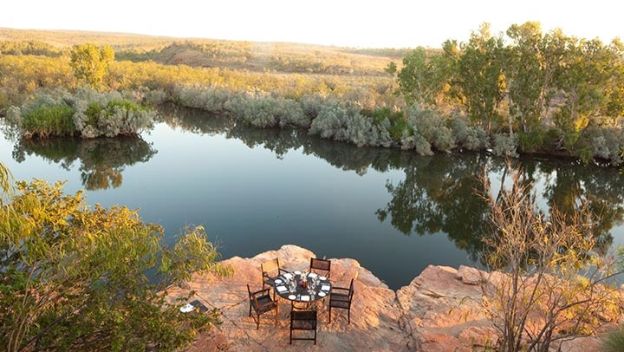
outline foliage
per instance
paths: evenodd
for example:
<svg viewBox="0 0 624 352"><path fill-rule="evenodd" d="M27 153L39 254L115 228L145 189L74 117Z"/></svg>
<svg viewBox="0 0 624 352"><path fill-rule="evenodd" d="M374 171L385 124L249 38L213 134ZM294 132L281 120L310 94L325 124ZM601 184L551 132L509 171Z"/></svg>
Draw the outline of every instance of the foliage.
<svg viewBox="0 0 624 352"><path fill-rule="evenodd" d="M491 232L485 239L487 249L484 257L490 268L503 271L482 285L487 297L484 306L499 333L498 351L517 351L521 350L547 352L554 342L581 334L592 334L606 322L616 320L620 313L619 296L617 287L610 285L608 280L621 273L616 270L614 258L603 256L596 251L597 242L593 236L593 216L587 204L581 204L573 214L563 213L553 206L548 217L539 211L526 182L519 178L519 173L514 173L512 187L508 190L503 186L497 196L489 194ZM489 181L484 178L484 183L489 189Z"/></svg>
<svg viewBox="0 0 624 352"><path fill-rule="evenodd" d="M73 134L74 130L73 116L74 110L68 105L64 103L40 106L24 114L20 124L28 136L38 136L44 138L48 136L68 136Z"/></svg>
<svg viewBox="0 0 624 352"><path fill-rule="evenodd" d="M78 80L96 88L100 87L106 74L108 73L108 68L111 62L114 61L114 50L109 46L97 47L95 44L85 44L75 45L70 52L70 64L73 70L75 76Z"/></svg>
<svg viewBox="0 0 624 352"><path fill-rule="evenodd" d="M255 127L284 127L288 126L301 127L308 127L310 123L309 118L305 115L301 105L297 102L291 99L261 95L238 95L233 99L228 101L225 108L238 118Z"/></svg>
<svg viewBox="0 0 624 352"><path fill-rule="evenodd" d="M413 106L408 113L408 125L413 134L416 135L422 136L422 139L426 141L437 150L447 152L454 148L455 144L451 131L446 125L446 120L438 113L436 111L423 109Z"/></svg>
<svg viewBox="0 0 624 352"><path fill-rule="evenodd" d="M499 156L510 157L517 157L518 155L517 151L518 147L518 140L516 135L509 135L500 133L494 135L494 145L493 150L495 155Z"/></svg>
<svg viewBox="0 0 624 352"><path fill-rule="evenodd" d="M318 135L323 138L349 142L358 146L391 146L393 142L387 127L387 120L376 122L370 117L363 115L356 109L352 107L343 106L339 104L329 104L326 106L322 107L317 116L312 122L308 133L314 135Z"/></svg>
<svg viewBox="0 0 624 352"><path fill-rule="evenodd" d="M606 352L618 352L624 350L624 327L621 327L609 333L603 338L601 351Z"/></svg>
<svg viewBox="0 0 624 352"><path fill-rule="evenodd" d="M33 40L26 41L0 41L0 55L33 55L50 56L52 57L61 55L61 50L56 48L51 45L41 41Z"/></svg>
<svg viewBox="0 0 624 352"><path fill-rule="evenodd" d="M119 92L99 93L90 89L79 89L74 95L62 90L47 92L40 92L19 108L11 108L7 120L25 137L71 136L78 135L84 138L92 138L104 136L111 137L122 135L136 135L142 131L151 127L155 116L154 112L122 96Z"/></svg>
<svg viewBox="0 0 624 352"><path fill-rule="evenodd" d="M72 195L63 195L61 182L53 185L37 180L30 183L18 182L18 192L11 201L0 208L0 246L3 275L0 281L0 315L2 319L0 341L9 351L30 350L140 350L155 348L161 350L174 350L188 343L198 331L217 322L217 314L181 314L176 305L167 303L161 291L171 283L189 276L191 271L215 269L216 250L207 240L202 228L192 229L172 250L161 246L162 230L158 225L143 224L136 213L124 207L105 209L99 206L91 209L85 205L82 191ZM158 283L148 277L148 272L158 272Z"/></svg>
<svg viewBox="0 0 624 352"><path fill-rule="evenodd" d="M596 39L590 40L566 35L560 30L543 33L538 22L511 25L504 35L492 36L486 23L465 42L446 41L441 52L428 52L420 47L404 57L403 66L397 76L399 87L406 100L441 111L463 113L485 129L492 138L499 141L498 154L514 155L511 140L517 137L521 152L567 153L588 162L595 158L607 160L613 165L621 164L620 153L605 135L590 141L578 139L584 134L597 134L594 130L584 133L585 129L605 129L599 134L612 135L611 129L622 130L620 121L624 114L624 44L618 40L605 44ZM505 129L509 137L504 140L499 136Z"/></svg>
<svg viewBox="0 0 624 352"><path fill-rule="evenodd" d="M483 150L489 147L489 140L487 134L484 129L479 126L473 126L469 125L465 118L459 115L455 115L451 117L449 124L455 143L458 146L473 151Z"/></svg>

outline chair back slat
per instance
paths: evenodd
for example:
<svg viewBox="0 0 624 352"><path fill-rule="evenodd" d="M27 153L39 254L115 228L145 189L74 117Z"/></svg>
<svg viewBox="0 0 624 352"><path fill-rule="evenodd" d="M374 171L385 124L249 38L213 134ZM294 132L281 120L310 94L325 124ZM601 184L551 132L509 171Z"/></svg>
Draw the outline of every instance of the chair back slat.
<svg viewBox="0 0 624 352"><path fill-rule="evenodd" d="M315 258L311 258L310 261L310 272L314 272L314 271L318 270L328 273L326 274L330 273L331 269L331 261L329 260Z"/></svg>

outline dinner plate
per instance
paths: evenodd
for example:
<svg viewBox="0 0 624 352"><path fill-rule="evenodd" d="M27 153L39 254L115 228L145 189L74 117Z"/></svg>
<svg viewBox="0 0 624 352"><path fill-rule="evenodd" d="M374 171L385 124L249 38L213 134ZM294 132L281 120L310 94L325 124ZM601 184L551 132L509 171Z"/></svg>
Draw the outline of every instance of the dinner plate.
<svg viewBox="0 0 624 352"><path fill-rule="evenodd" d="M296 298L296 296L294 295L289 295L288 298L290 300L295 300Z"/></svg>
<svg viewBox="0 0 624 352"><path fill-rule="evenodd" d="M184 313L188 313L194 310L195 308L194 306L189 303L185 305L180 308L180 312Z"/></svg>
<svg viewBox="0 0 624 352"><path fill-rule="evenodd" d="M313 272L309 273L306 275L313 278L318 276L319 275Z"/></svg>

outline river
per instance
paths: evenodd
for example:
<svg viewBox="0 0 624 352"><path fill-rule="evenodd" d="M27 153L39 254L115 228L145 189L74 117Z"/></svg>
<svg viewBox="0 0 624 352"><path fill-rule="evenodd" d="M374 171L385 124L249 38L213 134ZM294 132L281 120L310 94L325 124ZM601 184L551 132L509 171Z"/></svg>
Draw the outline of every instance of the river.
<svg viewBox="0 0 624 352"><path fill-rule="evenodd" d="M486 230L487 206L478 192L483 190L479 176L486 172L495 194L504 178L509 183L510 173L502 159L475 153L423 156L400 150L364 148L319 139L295 130L256 129L238 125L232 120L194 111L168 111L152 131L137 138L82 140L66 138L34 141L0 138L0 160L7 165L16 179L66 180L65 190L70 193L85 188L87 203L108 206L121 204L138 210L143 220L161 224L166 230L165 242L171 243L187 226L202 225L225 258L233 256L249 256L287 244L296 244L312 250L320 257L353 257L394 289L407 284L429 264L457 266L463 264L481 266L481 236ZM596 234L600 250L607 251L624 242L624 176L616 169L581 165L571 161L532 159L515 160L514 165L526 180L531 180L538 205L545 213L553 203L571 213L582 198L589 201L600 222Z"/></svg>

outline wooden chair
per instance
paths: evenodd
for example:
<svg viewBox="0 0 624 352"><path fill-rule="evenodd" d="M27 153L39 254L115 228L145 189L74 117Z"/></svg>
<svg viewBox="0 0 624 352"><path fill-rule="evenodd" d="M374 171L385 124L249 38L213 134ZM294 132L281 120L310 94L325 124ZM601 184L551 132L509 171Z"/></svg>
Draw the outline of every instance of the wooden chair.
<svg viewBox="0 0 624 352"><path fill-rule="evenodd" d="M289 342L291 345L293 340L304 340L313 341L316 346L317 334L317 310L300 310L292 309L290 316L290 340ZM293 331L314 331L314 337L293 337Z"/></svg>
<svg viewBox="0 0 624 352"><path fill-rule="evenodd" d="M276 257L275 259L265 262L261 264L262 277L262 281L263 289L266 285L273 286L274 282L277 277L283 273L287 273L288 271L281 269L279 263L279 261Z"/></svg>
<svg viewBox="0 0 624 352"><path fill-rule="evenodd" d="M258 291L252 292L249 285L247 285L249 296L249 316L253 318L256 323L258 330L259 328L260 320L260 316L265 313L275 310L275 325L279 324L278 323L278 304L270 297L270 288L264 288ZM252 317L252 308L255 314Z"/></svg>
<svg viewBox="0 0 624 352"><path fill-rule="evenodd" d="M328 278L330 277L331 263L331 261L329 260L315 258L311 258L310 261L310 266L309 270L310 272L314 272L320 275L326 276Z"/></svg>
<svg viewBox="0 0 624 352"><path fill-rule="evenodd" d="M352 278L349 288L336 287L332 287L330 294L329 309L329 321L331 324L331 316L332 308L335 308L347 310L348 314L348 322L350 325L350 309L354 292L354 281Z"/></svg>

